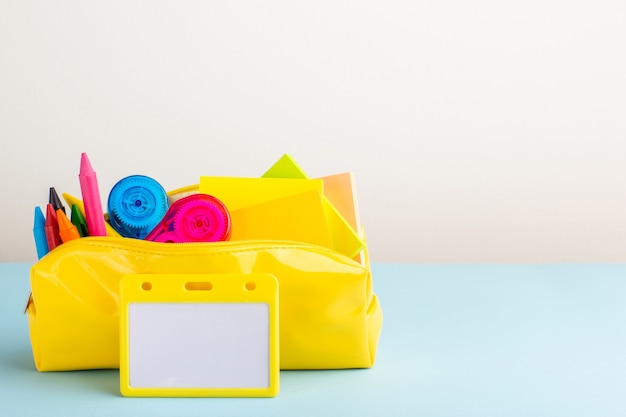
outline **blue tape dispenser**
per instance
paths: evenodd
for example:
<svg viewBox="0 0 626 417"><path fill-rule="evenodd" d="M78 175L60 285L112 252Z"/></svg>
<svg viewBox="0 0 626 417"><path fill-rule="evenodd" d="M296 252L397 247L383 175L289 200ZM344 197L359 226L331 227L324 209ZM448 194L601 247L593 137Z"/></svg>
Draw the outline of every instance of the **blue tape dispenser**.
<svg viewBox="0 0 626 417"><path fill-rule="evenodd" d="M152 178L142 175L132 175L119 180L113 187L108 198L107 206L110 224L122 236L131 238L144 239L148 234L163 218L169 207L167 193L159 183Z"/></svg>

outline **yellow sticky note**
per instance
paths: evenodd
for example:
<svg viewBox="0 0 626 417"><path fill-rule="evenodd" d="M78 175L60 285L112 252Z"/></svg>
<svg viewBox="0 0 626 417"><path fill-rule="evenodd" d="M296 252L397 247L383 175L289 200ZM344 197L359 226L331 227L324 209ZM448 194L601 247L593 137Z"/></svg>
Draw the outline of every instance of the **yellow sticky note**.
<svg viewBox="0 0 626 417"><path fill-rule="evenodd" d="M361 227L353 176L351 172L346 172L338 174L320 177L324 183L324 194L351 227L358 232Z"/></svg>
<svg viewBox="0 0 626 417"><path fill-rule="evenodd" d="M323 204L333 243L332 247L337 251L352 258L356 257L365 245L364 241L358 234L359 227L354 227L349 223L326 195L326 191L324 191ZM301 167L297 164L293 158L288 155L284 155L269 169L263 174L262 178L281 178L285 179L290 178L307 178Z"/></svg>
<svg viewBox="0 0 626 417"><path fill-rule="evenodd" d="M323 182L319 180L264 178L213 177L204 176L200 178L200 192L211 195L221 200L230 212L232 225L231 240L267 239L272 240L289 240L310 243L333 249L333 241L327 218L327 210L323 204Z"/></svg>

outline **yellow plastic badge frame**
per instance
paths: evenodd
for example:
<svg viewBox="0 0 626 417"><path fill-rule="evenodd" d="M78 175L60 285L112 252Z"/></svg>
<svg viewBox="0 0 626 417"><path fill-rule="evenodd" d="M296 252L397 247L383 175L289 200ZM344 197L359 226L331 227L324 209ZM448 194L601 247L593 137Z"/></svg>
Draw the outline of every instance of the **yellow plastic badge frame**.
<svg viewBox="0 0 626 417"><path fill-rule="evenodd" d="M120 284L120 390L123 396L144 397L275 397L279 391L280 358L279 353L278 280L271 274L130 274L122 277Z"/></svg>

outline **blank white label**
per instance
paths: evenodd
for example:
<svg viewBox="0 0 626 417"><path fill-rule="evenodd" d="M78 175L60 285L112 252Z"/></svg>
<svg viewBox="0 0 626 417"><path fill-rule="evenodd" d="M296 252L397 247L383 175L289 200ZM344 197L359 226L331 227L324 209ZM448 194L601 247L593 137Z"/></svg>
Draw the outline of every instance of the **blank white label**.
<svg viewBox="0 0 626 417"><path fill-rule="evenodd" d="M269 388L269 306L265 303L129 303L128 308L129 358L130 387L139 388Z"/></svg>

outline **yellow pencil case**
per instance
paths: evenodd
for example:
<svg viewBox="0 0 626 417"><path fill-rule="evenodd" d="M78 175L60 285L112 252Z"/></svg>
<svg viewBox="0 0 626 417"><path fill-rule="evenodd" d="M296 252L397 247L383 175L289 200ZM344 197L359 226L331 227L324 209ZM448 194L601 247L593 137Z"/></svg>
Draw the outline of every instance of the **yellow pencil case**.
<svg viewBox="0 0 626 417"><path fill-rule="evenodd" d="M53 371L118 368L120 359L119 342L120 301L119 286L121 277L128 274L239 274L254 273L275 275L279 283L279 311L280 369L324 369L365 368L373 366L382 323L382 312L376 296L373 292L370 266L365 253L363 264L333 250L310 244L286 241L241 241L179 244L161 243L119 237L87 237L65 243L46 255L32 267L30 273L32 296L27 307L31 343L36 368L40 371Z"/></svg>

